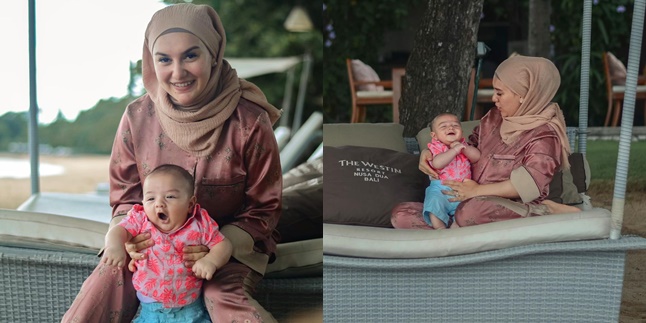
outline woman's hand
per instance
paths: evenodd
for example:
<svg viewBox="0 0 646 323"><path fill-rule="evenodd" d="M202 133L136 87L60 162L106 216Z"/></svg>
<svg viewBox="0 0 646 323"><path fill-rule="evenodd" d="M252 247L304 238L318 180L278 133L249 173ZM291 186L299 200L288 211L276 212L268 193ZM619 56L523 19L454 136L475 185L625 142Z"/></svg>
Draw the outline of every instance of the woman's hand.
<svg viewBox="0 0 646 323"><path fill-rule="evenodd" d="M438 177L438 173L432 168L431 169L430 163L433 159L433 156L430 150L425 149L420 152L419 170L435 179L439 178Z"/></svg>
<svg viewBox="0 0 646 323"><path fill-rule="evenodd" d="M185 267L192 268L196 261L206 256L209 252L209 248L204 245L199 245L195 246L185 246L183 249L184 256L183 257Z"/></svg>
<svg viewBox="0 0 646 323"><path fill-rule="evenodd" d="M464 201L465 200L477 196L477 190L480 185L476 182L470 179L465 179L464 181L446 180L442 182L442 184L451 188L451 191L441 191L446 195L454 196L448 200L454 202Z"/></svg>
<svg viewBox="0 0 646 323"><path fill-rule="evenodd" d="M147 255L139 252L154 245L154 242L151 236L150 232L144 232L134 237L129 241L125 243L125 251L130 255L131 260L128 266L129 270L132 272L136 271L135 260L145 259Z"/></svg>

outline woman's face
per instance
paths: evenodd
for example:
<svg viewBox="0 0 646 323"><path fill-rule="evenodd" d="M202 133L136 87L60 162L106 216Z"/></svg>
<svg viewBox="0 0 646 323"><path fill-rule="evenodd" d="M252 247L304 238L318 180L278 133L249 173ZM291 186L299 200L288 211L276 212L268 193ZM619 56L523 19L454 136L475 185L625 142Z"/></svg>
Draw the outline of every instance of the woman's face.
<svg viewBox="0 0 646 323"><path fill-rule="evenodd" d="M496 77L493 77L493 83L494 93L492 99L495 105L499 110L503 117L509 117L514 115L520 107L522 98L506 86Z"/></svg>
<svg viewBox="0 0 646 323"><path fill-rule="evenodd" d="M157 40L153 48L154 69L158 80L162 87L172 98L174 103L181 106L190 106L194 104L196 99L206 87L208 82L213 64L213 58L203 43L195 36L189 33L183 32L173 32L160 36Z"/></svg>

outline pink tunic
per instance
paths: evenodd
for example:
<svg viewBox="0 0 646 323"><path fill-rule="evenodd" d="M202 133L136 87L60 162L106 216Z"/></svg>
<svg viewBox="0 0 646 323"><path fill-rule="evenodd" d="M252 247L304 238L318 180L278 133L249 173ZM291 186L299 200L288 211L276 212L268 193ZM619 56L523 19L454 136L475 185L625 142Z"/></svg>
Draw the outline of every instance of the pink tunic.
<svg viewBox="0 0 646 323"><path fill-rule="evenodd" d="M211 218L207 212L198 205L195 208L193 213L182 227L172 233L165 233L156 228L148 219L141 205L134 205L131 212L118 225L122 226L133 236L149 231L155 243L153 247L141 251L147 255L147 259L136 260L137 269L133 275L133 285L138 292L161 303L166 307L181 307L192 303L201 295L202 279L195 277L190 269L186 268L183 263L183 248L187 245L203 245L212 248L225 238L219 231L218 224Z"/></svg>
<svg viewBox="0 0 646 323"><path fill-rule="evenodd" d="M439 180L456 180L471 179L471 164L467 156L461 152L450 163L440 170L438 170ZM432 154L435 156L441 153L448 151L450 148L439 140L432 139L431 143L428 143L428 147ZM465 143L464 138L460 142Z"/></svg>
<svg viewBox="0 0 646 323"><path fill-rule="evenodd" d="M262 108L242 98L239 105L224 124L214 152L209 156L200 158L182 150L165 134L158 120L154 106L148 95L144 95L130 104L125 111L115 137L110 163L110 202L113 207L113 216L124 214L142 200L142 183L147 175L156 167L162 164L173 164L181 166L190 171L195 179L196 198L221 227L231 224L237 226L248 233L253 242L254 250L236 255L236 259L262 273L275 248L278 234L275 228L280 216L282 189L282 174L278 147L268 115Z"/></svg>
<svg viewBox="0 0 646 323"><path fill-rule="evenodd" d="M469 199L461 203L456 212L456 220L459 226L471 225L492 222L528 216L531 211L528 204L537 204L543 201L549 194L549 185L555 173L560 166L561 156L561 144L555 131L547 124L525 132L512 144L508 145L503 142L500 133L499 127L502 121L502 117L497 109L491 109L482 119L469 138L471 144L480 150L481 156L477 163L473 164L472 173L473 179L480 184L487 184L510 180L521 196L535 196L532 200L524 200L520 199L506 200L511 203L515 202L516 208L503 205L497 202L501 199L490 199L483 197ZM519 207L527 210L527 214L519 214L517 211ZM524 192L539 192L533 195Z"/></svg>

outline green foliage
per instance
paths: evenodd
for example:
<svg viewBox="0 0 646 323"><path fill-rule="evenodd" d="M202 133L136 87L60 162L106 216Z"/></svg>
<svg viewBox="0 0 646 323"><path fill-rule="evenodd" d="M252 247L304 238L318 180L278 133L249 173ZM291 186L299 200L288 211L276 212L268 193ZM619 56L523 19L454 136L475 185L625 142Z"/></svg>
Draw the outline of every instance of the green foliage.
<svg viewBox="0 0 646 323"><path fill-rule="evenodd" d="M305 108L303 114L304 120L314 111L321 111L322 102L322 62L323 58L320 10L320 2L302 2L314 25L314 31L302 33L290 33L283 26L285 19L295 4L296 0L276 1L251 1L247 0L225 1L196 0L192 3L212 5L218 11L227 32L227 45L225 57L257 57L300 56L307 52L311 53L313 64L306 92ZM129 95L121 98L102 99L91 109L81 112L75 121L68 121L61 114L52 124L39 126L39 139L41 144L48 144L54 147L72 147L76 153L88 153L109 154L120 119L127 105L134 100L134 83L141 75L141 61L130 65ZM24 113L8 113L0 117L0 151L7 150L9 142L27 142L28 114ZM278 73L254 78L250 80L261 88L270 102L280 107L283 98L285 86L285 73ZM300 70L296 70L293 101L295 101ZM171 3L184 1L165 1Z"/></svg>
<svg viewBox="0 0 646 323"><path fill-rule="evenodd" d="M0 117L0 151L4 151L8 149L9 144L12 142L20 142L27 143L28 123L29 116L28 112L8 112Z"/></svg>
<svg viewBox="0 0 646 323"><path fill-rule="evenodd" d="M605 78L603 73L602 52L611 51L616 54L624 63L628 60L622 56L628 50L632 9L632 2L628 0L612 0L596 1L592 7L591 30L591 54L589 88L589 125L594 126L602 126L607 108L607 101L605 89ZM566 117L567 124L571 126L577 126L580 96L581 61L583 1L577 0L553 0L551 21L554 28L552 35L552 41L555 52L555 62L559 69L562 78L560 89L555 99L561 106Z"/></svg>
<svg viewBox="0 0 646 323"><path fill-rule="evenodd" d="M623 62L627 62L626 55L629 45L629 40L633 0L593 0L591 26L591 54L589 86L590 91L588 105L590 126L602 126L607 108L607 99L605 89L602 58L602 51L613 51ZM551 0L552 13L550 19L552 27L551 38L554 50L554 60L560 72L561 78L561 86L555 98L565 114L566 122L569 126L578 126L580 94L583 0ZM523 0L519 3L514 3L518 0L485 0L485 7L487 11L493 14L495 21L508 21L510 11L505 8L516 4L528 11L528 0Z"/></svg>
<svg viewBox="0 0 646 323"><path fill-rule="evenodd" d="M344 0L324 0L323 22L324 26L324 61L325 71L323 75L323 110L325 122L348 122L350 118L351 102L347 71L345 62L346 58L353 58L360 59L369 65L376 66L378 50L385 44L383 36L386 31L400 29L408 15L408 8L414 3L420 2L420 0L381 0L377 2L372 1Z"/></svg>
<svg viewBox="0 0 646 323"><path fill-rule="evenodd" d="M262 1L240 0L232 1L210 0L195 0L191 3L209 5L216 9L222 21L227 36L227 46L225 50L225 57L261 57L303 56L307 51L312 57L312 66L307 84L303 116L304 120L315 111L320 111L322 106L323 44L321 29L321 3L317 1L297 1L293 0L273 1ZM286 79L286 73L275 73L248 79L263 90L269 102L280 108L284 96ZM305 8L314 26L314 30L309 32L295 33L287 31L284 27L284 22L291 10L297 3ZM292 110L294 108L302 64L300 63L294 76L294 94L292 98ZM185 1L164 1L168 3L179 3ZM289 117L293 117L292 111Z"/></svg>
<svg viewBox="0 0 646 323"><path fill-rule="evenodd" d="M130 96L126 96L121 98L113 98L101 100L91 109L81 112L74 122L70 122L62 118L60 118L48 125L41 125L39 131L40 144L48 144L54 147L73 147L76 154L77 153L110 154L114 137L121 117L127 105L136 98Z"/></svg>

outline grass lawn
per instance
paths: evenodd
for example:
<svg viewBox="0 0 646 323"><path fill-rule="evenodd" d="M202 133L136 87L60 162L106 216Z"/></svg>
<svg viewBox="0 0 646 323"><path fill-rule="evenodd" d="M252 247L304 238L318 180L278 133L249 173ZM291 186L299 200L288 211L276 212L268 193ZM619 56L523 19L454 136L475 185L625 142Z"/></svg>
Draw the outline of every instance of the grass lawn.
<svg viewBox="0 0 646 323"><path fill-rule="evenodd" d="M614 180L616 173L616 169L619 143L616 141L604 141L598 140L596 141L588 141L586 156L590 166L592 180ZM630 182L637 181L646 181L646 141L639 141L637 142L632 142L629 161L629 168L628 177Z"/></svg>
<svg viewBox="0 0 646 323"><path fill-rule="evenodd" d="M614 194L614 179L616 175L616 169L619 143L616 141L588 141L587 146L586 158L590 166L592 178L588 192L588 195L592 197L593 205L603 207L610 208ZM640 141L638 142L632 142L629 160L628 181L626 191L626 195L627 203L633 203L643 201L643 196L646 196L646 141ZM626 212L634 212L643 214L644 210L639 207L635 207L631 209L627 207Z"/></svg>

